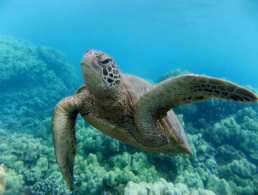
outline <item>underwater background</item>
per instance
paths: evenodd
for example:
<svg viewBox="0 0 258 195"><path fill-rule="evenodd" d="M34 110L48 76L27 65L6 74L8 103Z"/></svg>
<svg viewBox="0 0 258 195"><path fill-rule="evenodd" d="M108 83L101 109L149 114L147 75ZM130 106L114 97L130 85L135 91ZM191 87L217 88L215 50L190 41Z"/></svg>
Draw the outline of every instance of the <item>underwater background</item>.
<svg viewBox="0 0 258 195"><path fill-rule="evenodd" d="M63 180L55 159L51 130L51 118L54 107L59 100L70 95L83 83L80 73L80 62L84 53L88 49L100 50L109 54L116 62L122 72L144 78L153 84L186 73L200 74L225 79L241 85L258 94L257 74L258 70L258 2L254 0L232 0L224 1L200 0L170 1L138 0L124 1L112 0L62 1L58 0L48 1L38 0L8 1L2 0L0 6L0 195L63 194L95 195L102 194L119 194L134 195L157 194L228 195L232 194L249 195L258 194L258 175L257 171L258 161L258 103L249 104L232 102L212 98L204 102L177 106L174 110L185 130L194 156L175 154L156 154L137 149L109 137L90 126L78 116L76 125L77 153L75 160L75 185L73 190L68 188Z"/></svg>

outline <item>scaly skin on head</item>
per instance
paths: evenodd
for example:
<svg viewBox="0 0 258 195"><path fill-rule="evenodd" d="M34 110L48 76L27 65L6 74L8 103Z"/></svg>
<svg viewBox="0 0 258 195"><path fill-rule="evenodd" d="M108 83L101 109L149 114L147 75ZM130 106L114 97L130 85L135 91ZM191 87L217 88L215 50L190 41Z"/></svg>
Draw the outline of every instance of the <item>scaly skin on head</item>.
<svg viewBox="0 0 258 195"><path fill-rule="evenodd" d="M115 62L110 56L105 53L92 50L87 50L85 53L81 63L81 69L82 75L85 85L92 96L94 100L94 107L95 109L93 113L94 116L98 116L98 118L104 119L111 123L115 124L119 121L121 121L124 116L120 113L124 113L124 115L131 115L132 119L132 108L131 101L125 87L122 79L122 75Z"/></svg>
<svg viewBox="0 0 258 195"><path fill-rule="evenodd" d="M81 70L83 79L85 84L91 93L96 97L102 98L102 97L106 98L114 96L119 88L121 84L122 75L116 64L112 58L106 54L105 53L92 50L87 50L82 60L81 65Z"/></svg>

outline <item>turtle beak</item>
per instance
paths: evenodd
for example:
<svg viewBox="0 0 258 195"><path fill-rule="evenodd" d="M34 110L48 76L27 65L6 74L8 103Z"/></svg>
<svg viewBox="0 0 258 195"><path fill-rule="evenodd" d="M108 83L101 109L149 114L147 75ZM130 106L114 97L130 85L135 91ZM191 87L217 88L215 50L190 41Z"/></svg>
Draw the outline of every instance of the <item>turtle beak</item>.
<svg viewBox="0 0 258 195"><path fill-rule="evenodd" d="M95 71L98 76L102 76L102 70L101 66L98 65L96 58L101 52L99 52L91 50L87 50L85 53L81 62L81 68L82 72L86 71L85 68L87 65L88 67L86 69L90 68Z"/></svg>
<svg viewBox="0 0 258 195"><path fill-rule="evenodd" d="M94 80L96 84L102 84L103 86L102 73L102 69L100 65L98 65L96 57L97 57L99 52L98 52L91 50L87 50L85 53L81 62L81 70L82 76L84 80L85 84L87 81L87 77L91 77L90 78L93 82Z"/></svg>
<svg viewBox="0 0 258 195"><path fill-rule="evenodd" d="M88 56L93 55L97 56L101 54L102 52L97 51L93 50L90 50L90 49L86 51L84 55L90 55Z"/></svg>
<svg viewBox="0 0 258 195"><path fill-rule="evenodd" d="M86 51L81 62L81 66L86 65L90 66L91 63L95 60L96 56L92 55L92 53L87 51Z"/></svg>

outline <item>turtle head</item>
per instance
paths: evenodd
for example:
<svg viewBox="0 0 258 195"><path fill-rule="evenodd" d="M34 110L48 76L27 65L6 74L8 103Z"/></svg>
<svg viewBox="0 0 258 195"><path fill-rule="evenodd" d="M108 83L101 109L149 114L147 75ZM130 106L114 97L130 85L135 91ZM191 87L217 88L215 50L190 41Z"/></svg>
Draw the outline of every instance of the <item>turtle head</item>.
<svg viewBox="0 0 258 195"><path fill-rule="evenodd" d="M81 63L81 71L84 82L91 92L95 93L94 95L98 95L96 93L99 93L104 92L106 96L109 90L112 94L118 87L121 83L121 73L113 59L108 55L105 53L97 51L91 50L87 50L85 53Z"/></svg>

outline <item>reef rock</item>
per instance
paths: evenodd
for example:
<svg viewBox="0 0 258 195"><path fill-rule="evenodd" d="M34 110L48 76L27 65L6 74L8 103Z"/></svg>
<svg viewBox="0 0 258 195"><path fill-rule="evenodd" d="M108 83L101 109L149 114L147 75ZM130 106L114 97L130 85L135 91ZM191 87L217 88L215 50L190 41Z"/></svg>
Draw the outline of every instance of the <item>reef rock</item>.
<svg viewBox="0 0 258 195"><path fill-rule="evenodd" d="M4 190L5 190L6 184L6 172L4 168L5 167L0 166L0 195L2 195Z"/></svg>
<svg viewBox="0 0 258 195"><path fill-rule="evenodd" d="M69 95L78 87L77 83L77 79L74 67L66 61L66 56L55 49L42 46L36 46L27 41L23 41L10 37L0 35L0 89L1 93L0 100L0 125L2 128L22 131L28 130L36 134L37 129L40 129L41 121L52 114L54 105L63 97Z"/></svg>
<svg viewBox="0 0 258 195"><path fill-rule="evenodd" d="M183 195L188 194L190 193L187 186L185 184L179 183L175 184L175 185L172 183L168 183L165 179L161 178L153 184L149 183L142 182L138 184L137 184L131 181L127 184L124 190L124 195L149 195L147 194L154 195L158 195L162 194L167 195ZM195 190L190 194L199 195L215 195L212 191L200 189Z"/></svg>

